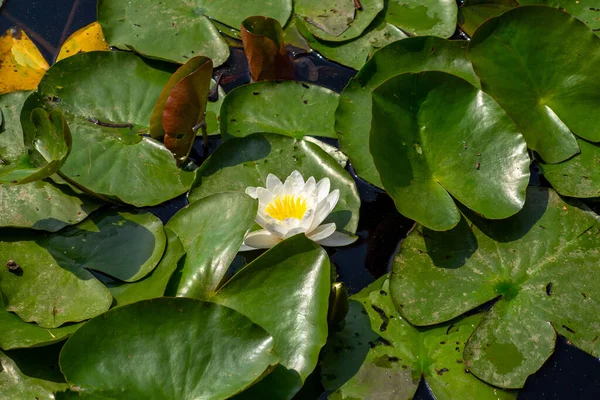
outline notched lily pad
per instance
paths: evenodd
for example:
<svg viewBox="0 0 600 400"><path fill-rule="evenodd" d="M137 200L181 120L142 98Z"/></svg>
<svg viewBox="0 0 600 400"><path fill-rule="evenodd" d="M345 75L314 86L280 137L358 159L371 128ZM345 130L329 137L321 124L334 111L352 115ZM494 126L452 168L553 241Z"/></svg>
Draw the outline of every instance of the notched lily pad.
<svg viewBox="0 0 600 400"><path fill-rule="evenodd" d="M465 363L476 376L494 385L507 388L521 388L529 375L537 371L554 350L556 334L563 335L576 346L596 357L600 356L600 345L597 340L600 324L596 317L600 312L600 288L592 278L599 274L600 218L577 201L564 202L552 189L530 187L524 209L513 217L500 221L486 220L463 208L463 219L455 229L445 232L435 232L419 225L404 241L399 254L394 260L390 287L394 302L408 320L421 326L446 321L495 298L500 297L470 338L465 350Z"/></svg>
<svg viewBox="0 0 600 400"><path fill-rule="evenodd" d="M402 74L388 80L373 91L373 110L370 137L370 148L374 162L384 187L393 199L400 213L434 230L449 230L460 221L460 214L454 199L487 218L500 219L513 215L521 209L525 200L525 192L529 179L529 159L524 139L501 107L489 96L464 80L445 72L429 72Z"/></svg>

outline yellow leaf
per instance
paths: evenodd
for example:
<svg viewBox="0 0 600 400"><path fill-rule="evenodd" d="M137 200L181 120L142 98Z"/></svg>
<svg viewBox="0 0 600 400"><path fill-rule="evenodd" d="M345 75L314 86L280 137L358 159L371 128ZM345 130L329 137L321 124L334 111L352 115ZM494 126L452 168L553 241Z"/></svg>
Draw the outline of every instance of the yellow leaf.
<svg viewBox="0 0 600 400"><path fill-rule="evenodd" d="M72 34L63 44L57 58L57 62L72 55L82 52L99 51L108 51L109 47L105 40L101 27L98 22L94 22L80 29Z"/></svg>
<svg viewBox="0 0 600 400"><path fill-rule="evenodd" d="M49 66L48 64L35 45L23 30L12 28L4 33L0 38L0 94L5 93L22 90L31 90L36 89L39 83Z"/></svg>

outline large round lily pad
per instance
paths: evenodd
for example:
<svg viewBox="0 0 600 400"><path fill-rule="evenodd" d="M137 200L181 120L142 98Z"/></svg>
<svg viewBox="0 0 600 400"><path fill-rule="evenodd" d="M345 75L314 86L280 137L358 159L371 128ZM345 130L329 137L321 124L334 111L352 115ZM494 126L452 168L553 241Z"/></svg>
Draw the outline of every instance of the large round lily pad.
<svg viewBox="0 0 600 400"><path fill-rule="evenodd" d="M393 76L406 72L415 72L433 70L448 72L458 76L477 86L479 85L471 64L466 58L466 44L459 41L449 41L434 37L415 37L397 41L377 51L359 72L356 77L352 79L341 94L338 107L335 116L335 129L337 133L342 151L349 156L353 166L360 177L377 186L382 187L381 181L373 163L371 153L367 150L369 146L369 133L371 125L371 114L372 108L371 91L385 81Z"/></svg>
<svg viewBox="0 0 600 400"><path fill-rule="evenodd" d="M469 373L463 363L462 353L467 340L481 320L482 314L474 315L429 328L416 328L400 316L389 296L389 280L386 274L359 293L351 297L349 314L346 318L343 330L331 333L322 355L321 371L325 388L334 393L329 397L333 400L350 398L392 400L408 400L413 398L420 380L424 379L434 398L441 400L502 399L516 399L517 392L508 392L486 384Z"/></svg>
<svg viewBox="0 0 600 400"><path fill-rule="evenodd" d="M262 328L243 315L229 308L212 303L186 298L159 298L140 302L117 308L88 322L70 338L64 346L60 356L60 367L68 382L85 394L135 400L150 399L221 399L228 398L252 384L277 363L278 358L273 349L274 339Z"/></svg>
<svg viewBox="0 0 600 400"><path fill-rule="evenodd" d="M185 172L177 168L175 160L170 152L157 141L140 135L147 132L153 108L170 76L164 64L150 64L134 54L121 52L91 52L70 57L55 64L40 83L39 92L28 99L22 113L22 122L26 133L31 129L27 116L31 108L42 106L50 109L58 106L63 110L73 137L73 149L60 172L75 183L99 195L137 206L156 205L186 192L194 178L194 172Z"/></svg>
<svg viewBox="0 0 600 400"><path fill-rule="evenodd" d="M528 5L545 5L557 8L566 12L574 16L584 22L593 31L600 36L600 8L597 0L578 0L574 1L568 0L519 0L519 4L523 6Z"/></svg>
<svg viewBox="0 0 600 400"><path fill-rule="evenodd" d="M198 177L188 197L191 203L216 193L235 191L244 193L247 187L266 186L266 178L270 172L284 180L296 169L307 179L312 175L317 181L327 176L331 182L331 190L340 189L340 198L336 206L324 223L335 222L338 230L351 234L355 233L358 223L360 201L355 183L348 173L340 166L336 160L315 144L307 141L287 137L280 135L279 134L255 134L242 138L235 138L224 142L198 170Z"/></svg>
<svg viewBox="0 0 600 400"><path fill-rule="evenodd" d="M450 0L389 0L385 16L387 22L400 28L412 35L416 35L423 36L428 35L437 36L445 38L452 36L455 30L457 21L457 6L456 1Z"/></svg>
<svg viewBox="0 0 600 400"><path fill-rule="evenodd" d="M390 287L394 302L403 315L412 323L418 325L436 324L453 318L488 301L500 297L472 335L465 349L466 366L478 377L494 385L507 388L521 388L528 376L536 371L553 352L557 333L566 337L571 343L596 357L600 356L600 345L598 341L600 304L600 289L595 278L600 272L600 218L580 203L563 201L552 189L530 187L525 206L517 215L502 221L484 220L466 209L460 224L451 231L437 233L419 225L404 241L401 249L394 261Z"/></svg>
<svg viewBox="0 0 600 400"><path fill-rule="evenodd" d="M529 179L529 157L524 139L504 111L491 97L461 78L446 73L430 71L416 74L402 74L388 80L373 91L373 112L370 136L370 149L384 188L393 199L399 212L433 230L446 230L456 226L461 217L454 199L487 218L500 219L513 215L521 209L525 200L525 192Z"/></svg>
<svg viewBox="0 0 600 400"><path fill-rule="evenodd" d="M264 81L238 87L227 95L221 107L220 123L222 135L240 137L259 132L271 132L293 137L300 138L305 135L329 137L335 138L335 133L333 129L335 111L339 95L331 90L319 86L293 81L274 82L270 81Z"/></svg>
<svg viewBox="0 0 600 400"><path fill-rule="evenodd" d="M529 147L538 152L546 163L561 162L578 153L579 148L575 135L593 142L600 142L596 111L600 108L600 40L585 24L560 10L543 6L526 6L510 10L498 17L489 20L476 31L469 45L468 55L478 76L481 80L483 90L494 98L508 113L524 136Z"/></svg>

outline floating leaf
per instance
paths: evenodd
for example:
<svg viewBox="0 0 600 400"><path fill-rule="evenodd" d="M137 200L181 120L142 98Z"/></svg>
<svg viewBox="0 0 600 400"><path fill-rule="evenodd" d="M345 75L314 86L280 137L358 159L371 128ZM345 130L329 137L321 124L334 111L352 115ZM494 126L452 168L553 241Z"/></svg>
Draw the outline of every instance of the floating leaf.
<svg viewBox="0 0 600 400"><path fill-rule="evenodd" d="M472 36L477 27L490 18L498 16L510 9L519 6L516 0L465 0L459 8L458 11L458 22L462 30L466 32L468 35Z"/></svg>
<svg viewBox="0 0 600 400"><path fill-rule="evenodd" d="M334 115L339 96L337 93L323 87L294 81L282 82L259 82L238 87L227 95L222 105L220 121L222 135L241 137L260 132L270 132L293 137L300 138L305 135L329 137L335 138L334 123Z"/></svg>
<svg viewBox="0 0 600 400"><path fill-rule="evenodd" d="M81 52L100 51L110 51L109 47L104 37L100 24L96 20L90 24L78 30L68 37L62 45L56 60L57 62L63 59Z"/></svg>
<svg viewBox="0 0 600 400"><path fill-rule="evenodd" d="M324 29L325 25L319 22L319 16L324 15L322 9L329 11L334 10L325 4L329 3L318 0L296 0L294 10L296 14L307 22L306 26L310 33L320 39L332 42L341 42L350 40L356 38L362 34L384 8L384 0L360 0L361 9L352 13L354 17L352 20L348 20L345 15L340 15L345 22L349 27L339 33L339 29L334 32ZM336 5L344 4L345 8L351 7L354 11L355 5L353 0L336 0ZM309 10L313 13L308 14ZM338 13L333 14L338 16Z"/></svg>
<svg viewBox="0 0 600 400"><path fill-rule="evenodd" d="M340 198L333 211L324 223L335 222L338 230L354 235L357 227L360 203L355 183L348 173L329 155L313 143L274 134L256 134L241 138L230 139L224 143L203 163L198 172L198 178L189 195L189 201L194 202L212 194L231 191L244 193L247 187L266 187L266 178L270 172L282 179L290 175L294 170L298 170L306 179L312 175L317 181L327 176L331 182L331 189L340 189Z"/></svg>
<svg viewBox="0 0 600 400"><path fill-rule="evenodd" d="M141 136L147 129L153 108L170 76L164 64L150 63L130 53L118 52L89 52L70 57L54 65L40 83L39 92L28 99L23 110L22 120L26 134L31 128L23 119L30 109L40 106L51 109L59 105L64 112L73 136L73 150L60 172L73 183L103 197L138 206L156 205L187 192L196 173L183 171L177 167L171 152L151 138Z"/></svg>
<svg viewBox="0 0 600 400"><path fill-rule="evenodd" d="M270 18L258 16L246 18L242 24L241 29L241 33L245 54L248 61L251 76L254 81L285 79L294 80L294 72L293 65L285 47L283 32L281 25L277 20Z"/></svg>
<svg viewBox="0 0 600 400"><path fill-rule="evenodd" d="M412 35L417 35L421 36L430 35L444 38L448 38L453 35L457 22L457 6L456 1L450 0L389 0L385 16L387 22L398 27Z"/></svg>
<svg viewBox="0 0 600 400"><path fill-rule="evenodd" d="M419 226L404 240L400 252L394 260L390 286L394 302L408 320L417 325L435 324L446 321L495 298L500 297L472 335L465 349L466 366L478 377L494 385L507 388L521 388L528 376L536 371L553 352L557 333L564 336L576 346L596 357L600 356L600 349L597 337L600 328L596 317L600 312L600 289L593 277L598 275L600 234L600 221L597 215L575 202L566 203L551 189L531 187L527 193L527 201L521 213L502 221L485 220L464 209L464 216L459 225L451 231L435 232Z"/></svg>
<svg viewBox="0 0 600 400"><path fill-rule="evenodd" d="M262 328L243 315L229 308L212 303L186 298L161 298L143 301L114 309L88 322L73 335L64 346L60 356L60 367L69 383L75 386L79 392L93 396L139 400L151 398L165 400L191 398L220 399L228 398L246 388L277 364L278 358L273 349L274 339Z"/></svg>
<svg viewBox="0 0 600 400"><path fill-rule="evenodd" d="M373 56L361 70L356 77L352 79L341 94L335 117L335 129L337 133L342 151L350 157L353 167L362 178L375 185L381 187L381 181L373 163L371 153L367 150L369 146L369 133L371 126L371 114L372 108L371 91L391 77L406 72L415 72L431 70L444 71L458 76L478 87L478 80L473 71L472 64L465 58L466 43L458 41L450 41L432 37L416 37L401 40L393 43L376 52Z"/></svg>
<svg viewBox="0 0 600 400"><path fill-rule="evenodd" d="M180 211L170 220L167 226L180 238L186 253L186 257L176 294L176 296L209 299L212 293L218 289L233 259L242 245L244 237L253 225L257 210L257 202L249 196L241 193L225 192L206 197L193 203Z"/></svg>
<svg viewBox="0 0 600 400"><path fill-rule="evenodd" d="M500 390L484 383L470 374L463 364L462 354L465 343L481 319L481 315L475 315L430 328L415 328L399 315L390 298L388 286L389 282L387 274L351 298L349 313L342 331L332 333L323 351L321 367L325 389L333 392L329 399L370 398L397 400L413 398L420 380L424 378L434 398L442 400L475 399L515 399L517 393Z"/></svg>
<svg viewBox="0 0 600 400"><path fill-rule="evenodd" d="M250 388L250 393L270 393L277 398L291 398L316 366L319 353L327 338L327 314L331 272L328 256L320 246L300 234L281 242L234 275L213 297L214 301L234 309L247 316L264 328L273 336L275 349L280 356L280 365L272 372L277 379L267 377L254 388ZM247 393L245 398L258 398Z"/></svg>
<svg viewBox="0 0 600 400"><path fill-rule="evenodd" d="M338 37L347 30L354 21L356 9L353 0L340 0L335 2L327 1L325 2L317 0L295 0L294 8L294 12L313 26L313 29L317 29L322 31L326 34Z"/></svg>
<svg viewBox="0 0 600 400"><path fill-rule="evenodd" d="M68 385L30 377L24 375L12 359L0 351L0 394L3 398L10 399L26 399L49 400L54 400L54 392L65 389Z"/></svg>
<svg viewBox="0 0 600 400"><path fill-rule="evenodd" d="M35 45L29 38L25 32L21 29L11 28L4 33L0 38L0 76L2 76L0 83L0 94L5 93L23 90L31 90L35 89L49 66Z"/></svg>
<svg viewBox="0 0 600 400"><path fill-rule="evenodd" d="M4 297L6 310L14 312L27 322L33 321L42 327L55 328L67 322L78 322L95 316L107 310L113 301L109 292L87 269L93 269L126 281L134 281L148 274L158 262L164 250L165 238L160 220L148 213L123 213L110 212L97 215L78 225L48 236L25 232L18 234L6 233L0 242L0 260L12 260L20 267L20 271L12 271L7 268L0 269L0 289Z"/></svg>
<svg viewBox="0 0 600 400"><path fill-rule="evenodd" d="M364 65L367 59L377 50L397 40L403 39L407 37L401 30L386 22L378 18L365 30L361 36L350 41L342 43L322 41L311 34L306 25L300 18L296 18L295 23L297 28L304 37L310 47L318 52L328 59L358 70Z"/></svg>
<svg viewBox="0 0 600 400"><path fill-rule="evenodd" d="M402 74L388 80L373 91L373 112L370 136L370 149L384 188L393 199L399 212L433 230L449 230L457 224L461 217L454 199L487 218L496 219L506 218L518 212L523 205L529 177L529 157L524 139L505 112L491 97L461 78L442 72L428 72Z"/></svg>
<svg viewBox="0 0 600 400"><path fill-rule="evenodd" d="M554 189L560 194L566 196L584 198L593 198L600 197L600 171L598 167L600 164L600 144L591 143L581 139L576 139L580 148L581 153L561 163L553 164L544 163L542 160L538 160L538 165L545 178L549 181Z"/></svg>
<svg viewBox="0 0 600 400"><path fill-rule="evenodd" d="M523 6L528 5L545 5L557 8L570 14L583 21L586 25L600 36L600 8L598 2L595 0L578 0L574 1L566 0L519 0L519 4Z"/></svg>
<svg viewBox="0 0 600 400"><path fill-rule="evenodd" d="M538 152L546 163L561 162L578 153L579 149L575 135L594 142L600 141L600 132L597 128L597 111L600 107L600 41L582 22L558 10L543 6L527 6L510 10L498 17L489 20L476 31L469 45L468 55L485 91L493 97L509 114L523 134L529 147Z"/></svg>

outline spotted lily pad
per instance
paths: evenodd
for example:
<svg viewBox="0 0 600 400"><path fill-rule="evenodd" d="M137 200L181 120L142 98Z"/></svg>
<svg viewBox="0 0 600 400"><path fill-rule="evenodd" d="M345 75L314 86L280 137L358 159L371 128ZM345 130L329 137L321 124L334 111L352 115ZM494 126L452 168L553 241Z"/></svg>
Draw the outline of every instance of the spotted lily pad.
<svg viewBox="0 0 600 400"><path fill-rule="evenodd" d="M170 76L169 67L163 64L152 64L131 53L117 52L92 52L75 55L59 62L51 68L40 83L38 93L34 93L27 101L23 109L21 118L26 136L32 129L26 117L32 108L42 106L47 109L62 108L73 137L73 149L60 172L73 183L103 197L138 206L156 205L186 192L194 179L194 172L185 172L178 168L170 151L153 139L140 135L147 133L153 108Z"/></svg>
<svg viewBox="0 0 600 400"><path fill-rule="evenodd" d="M599 272L600 218L577 201L564 202L552 189L530 187L525 206L517 215L502 221L484 220L465 208L464 215L457 227L447 232L435 232L419 225L404 241L401 250L394 260L390 286L393 301L404 316L415 325L428 325L444 322L493 299L499 298L486 315L467 343L464 353L466 365L476 376L499 387L510 388L522 387L527 377L537 371L554 350L557 333L565 336L571 343L596 357L600 356L598 337L600 326L596 317L600 312L600 289L594 278Z"/></svg>
<svg viewBox="0 0 600 400"><path fill-rule="evenodd" d="M260 132L271 132L293 137L300 138L305 135L329 137L335 138L335 133L333 129L335 108L339 97L337 93L323 87L294 81L275 82L267 81L241 86L230 92L226 97L221 108L220 124L222 135L241 137Z"/></svg>
<svg viewBox="0 0 600 400"><path fill-rule="evenodd" d="M377 51L359 72L357 76L350 81L340 96L339 104L335 116L335 129L337 133L342 151L349 156L353 166L360 177L377 186L382 187L381 181L373 163L371 153L367 150L369 146L369 134L372 118L371 114L372 108L371 91L393 76L406 72L415 72L433 70L448 72L463 78L475 86L479 85L471 64L466 58L466 44L459 41L449 41L434 37L415 37L397 41Z"/></svg>
<svg viewBox="0 0 600 400"><path fill-rule="evenodd" d="M329 399L374 398L385 400L407 400L413 398L419 382L423 377L434 398L442 400L498 399L507 400L516 398L517 393L498 389L486 384L470 374L463 362L463 350L467 340L481 320L482 315L474 315L430 328L415 328L399 315L389 295L389 282L387 274L351 298L349 314L341 331L331 333L322 355L321 370L325 389L333 392Z"/></svg>
<svg viewBox="0 0 600 400"><path fill-rule="evenodd" d="M510 10L498 17L489 20L476 31L469 45L468 55L478 76L481 80L483 90L494 98L508 113L524 136L529 147L538 152L546 163L557 163L565 160L580 152L576 136L594 142L600 142L600 132L597 128L597 111L600 107L600 70L597 66L600 62L600 39L582 22L559 10L543 6L526 6Z"/></svg>
<svg viewBox="0 0 600 400"><path fill-rule="evenodd" d="M72 56L81 52L98 51L110 51L109 47L104 37L101 27L97 21L95 21L90 24L78 30L69 36L62 45L56 59L56 62L68 57Z"/></svg>
<svg viewBox="0 0 600 400"><path fill-rule="evenodd" d="M453 35L456 27L457 19L457 6L456 1L450 0L389 0L385 16L387 22L400 28L409 34L422 36L429 35L447 38Z"/></svg>
<svg viewBox="0 0 600 400"><path fill-rule="evenodd" d="M198 170L198 178L188 197L190 202L199 200L212 194L231 191L244 193L247 187L266 187L266 178L271 172L283 180L295 170L299 171L305 179L313 175L316 180L327 177L331 180L331 190L340 189L340 198L336 206L324 223L335 222L338 230L345 233L354 234L357 228L360 203L355 183L348 173L340 166L336 160L314 143L275 134L255 134L242 138L234 138L224 142Z"/></svg>
<svg viewBox="0 0 600 400"><path fill-rule="evenodd" d="M492 98L463 79L446 73L430 71L402 74L388 80L373 91L373 112L370 136L370 148L374 162L384 187L393 199L399 212L433 230L448 230L455 226L461 218L455 199L486 218L501 219L516 214L525 202L525 192L529 179L529 159L524 139L506 113Z"/></svg>
<svg viewBox="0 0 600 400"><path fill-rule="evenodd" d="M186 298L162 298L143 301L117 308L88 322L68 340L60 354L60 368L75 391L96 398L126 398L134 400L151 399L163 400L192 398L220 399L229 397L251 385L278 362L278 357L273 349L274 340L265 330L240 313L222 305Z"/></svg>

